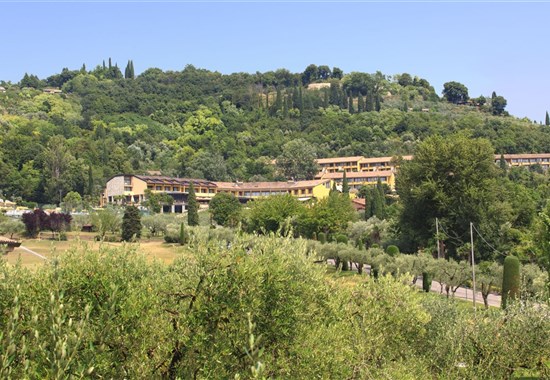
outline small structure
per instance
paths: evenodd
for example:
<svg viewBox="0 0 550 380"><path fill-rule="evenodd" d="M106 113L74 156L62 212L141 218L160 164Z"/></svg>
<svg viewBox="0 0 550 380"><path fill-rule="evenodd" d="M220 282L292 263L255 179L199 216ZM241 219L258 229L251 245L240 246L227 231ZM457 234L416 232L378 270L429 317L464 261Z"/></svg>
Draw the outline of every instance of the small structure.
<svg viewBox="0 0 550 380"><path fill-rule="evenodd" d="M5 252L11 252L22 244L21 241L18 241L11 239L3 237L0 237L0 246L1 248L5 248Z"/></svg>
<svg viewBox="0 0 550 380"><path fill-rule="evenodd" d="M44 88L43 91L43 93L50 94L58 94L63 93L61 92L63 91L58 88Z"/></svg>
<svg viewBox="0 0 550 380"><path fill-rule="evenodd" d="M5 88L1 86L0 87L0 93L5 93L6 92L6 88Z"/></svg>
<svg viewBox="0 0 550 380"><path fill-rule="evenodd" d="M83 226L82 224L81 232L93 232L93 225L91 224L84 224Z"/></svg>

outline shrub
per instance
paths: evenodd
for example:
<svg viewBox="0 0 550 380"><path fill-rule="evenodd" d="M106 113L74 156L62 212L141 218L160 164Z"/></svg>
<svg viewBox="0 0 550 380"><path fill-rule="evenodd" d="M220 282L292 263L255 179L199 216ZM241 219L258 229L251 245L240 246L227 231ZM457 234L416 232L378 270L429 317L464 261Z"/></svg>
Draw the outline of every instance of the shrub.
<svg viewBox="0 0 550 380"><path fill-rule="evenodd" d="M513 300L518 298L520 289L521 278L520 277L520 263L518 258L514 256L507 256L504 261L503 271L502 294L501 306L504 310L506 308L509 300Z"/></svg>
<svg viewBox="0 0 550 380"><path fill-rule="evenodd" d="M346 235L342 234L338 234L337 236L336 234L336 242L339 243L347 244L348 242L348 237Z"/></svg>
<svg viewBox="0 0 550 380"><path fill-rule="evenodd" d="M319 232L318 236L318 240L321 244L325 244L327 241L327 237L325 233L323 232Z"/></svg>
<svg viewBox="0 0 550 380"><path fill-rule="evenodd" d="M138 209L134 206L127 206L123 217L122 226L122 232L121 236L123 241L130 241L134 239L139 239L141 236L141 231L142 227L140 214Z"/></svg>
<svg viewBox="0 0 550 380"><path fill-rule="evenodd" d="M432 280L432 276L431 274L427 272L423 272L422 275L422 288L424 292L430 292L431 288Z"/></svg>
<svg viewBox="0 0 550 380"><path fill-rule="evenodd" d="M399 248L397 246L393 245L389 245L386 249L386 253L391 256L393 257L397 256L400 252Z"/></svg>

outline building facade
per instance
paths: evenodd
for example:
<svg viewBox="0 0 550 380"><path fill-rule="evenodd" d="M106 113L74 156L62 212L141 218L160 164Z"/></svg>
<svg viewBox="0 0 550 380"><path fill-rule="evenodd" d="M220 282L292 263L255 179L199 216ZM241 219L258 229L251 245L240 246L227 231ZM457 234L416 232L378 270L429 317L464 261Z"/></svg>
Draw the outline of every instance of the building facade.
<svg viewBox="0 0 550 380"><path fill-rule="evenodd" d="M172 206L163 206L163 211L179 213L185 211L190 184L193 183L194 188L198 202L203 205L207 205L212 198L219 192L232 193L243 203L253 199L273 195L289 194L303 201L311 199L321 199L327 197L333 184L332 179L320 179L308 181L270 182L215 182L198 179L180 178L162 176L140 175L132 175L126 174L112 177L108 180L101 198L101 205L116 204L123 204L140 206L147 198L146 190L156 193L166 193L174 199Z"/></svg>

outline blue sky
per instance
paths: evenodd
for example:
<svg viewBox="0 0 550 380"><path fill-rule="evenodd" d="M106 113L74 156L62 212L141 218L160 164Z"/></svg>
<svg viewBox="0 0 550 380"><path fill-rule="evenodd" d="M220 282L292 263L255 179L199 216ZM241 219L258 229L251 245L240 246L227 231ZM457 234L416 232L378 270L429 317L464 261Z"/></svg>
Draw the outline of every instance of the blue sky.
<svg viewBox="0 0 550 380"><path fill-rule="evenodd" d="M268 3L254 2L226 3L142 2L36 2L18 3L0 1L0 23L3 33L0 49L0 80L19 81L26 71L44 78L65 68L78 69L84 62L89 69L110 57L123 69L128 59L133 59L136 74L152 66L167 70L181 70L187 64L224 73L266 71L284 67L294 72L302 72L309 63L337 66L347 72L355 71L374 72L378 70L389 75L405 72L427 79L440 95L444 82L459 81L468 87L470 96L489 95L494 91L508 99L508 110L515 116L542 120L546 110L550 110L550 98L547 94L550 87L550 29L548 25L550 3L404 2L395 3L343 2L272 2Z"/></svg>

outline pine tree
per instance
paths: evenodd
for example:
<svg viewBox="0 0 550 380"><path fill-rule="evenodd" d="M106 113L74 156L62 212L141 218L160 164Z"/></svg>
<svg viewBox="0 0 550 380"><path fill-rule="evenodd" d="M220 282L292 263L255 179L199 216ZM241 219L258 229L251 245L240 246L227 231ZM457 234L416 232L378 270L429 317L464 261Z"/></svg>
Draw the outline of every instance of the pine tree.
<svg viewBox="0 0 550 380"><path fill-rule="evenodd" d="M196 226L199 224L198 207L198 203L197 201L193 183L191 181L190 184L188 194L187 206L188 212L188 226Z"/></svg>
<svg viewBox="0 0 550 380"><path fill-rule="evenodd" d="M342 186L342 193L348 196L349 196L349 190L350 190L347 177L345 170L343 173Z"/></svg>
<svg viewBox="0 0 550 380"><path fill-rule="evenodd" d="M121 226L122 232L121 236L123 241L132 241L135 237L135 239L139 239L141 235L141 231L142 227L141 223L141 219L139 211L136 206L127 206L125 210Z"/></svg>
<svg viewBox="0 0 550 380"><path fill-rule="evenodd" d="M550 126L550 117L548 111L546 111L545 121L545 125L548 126Z"/></svg>

